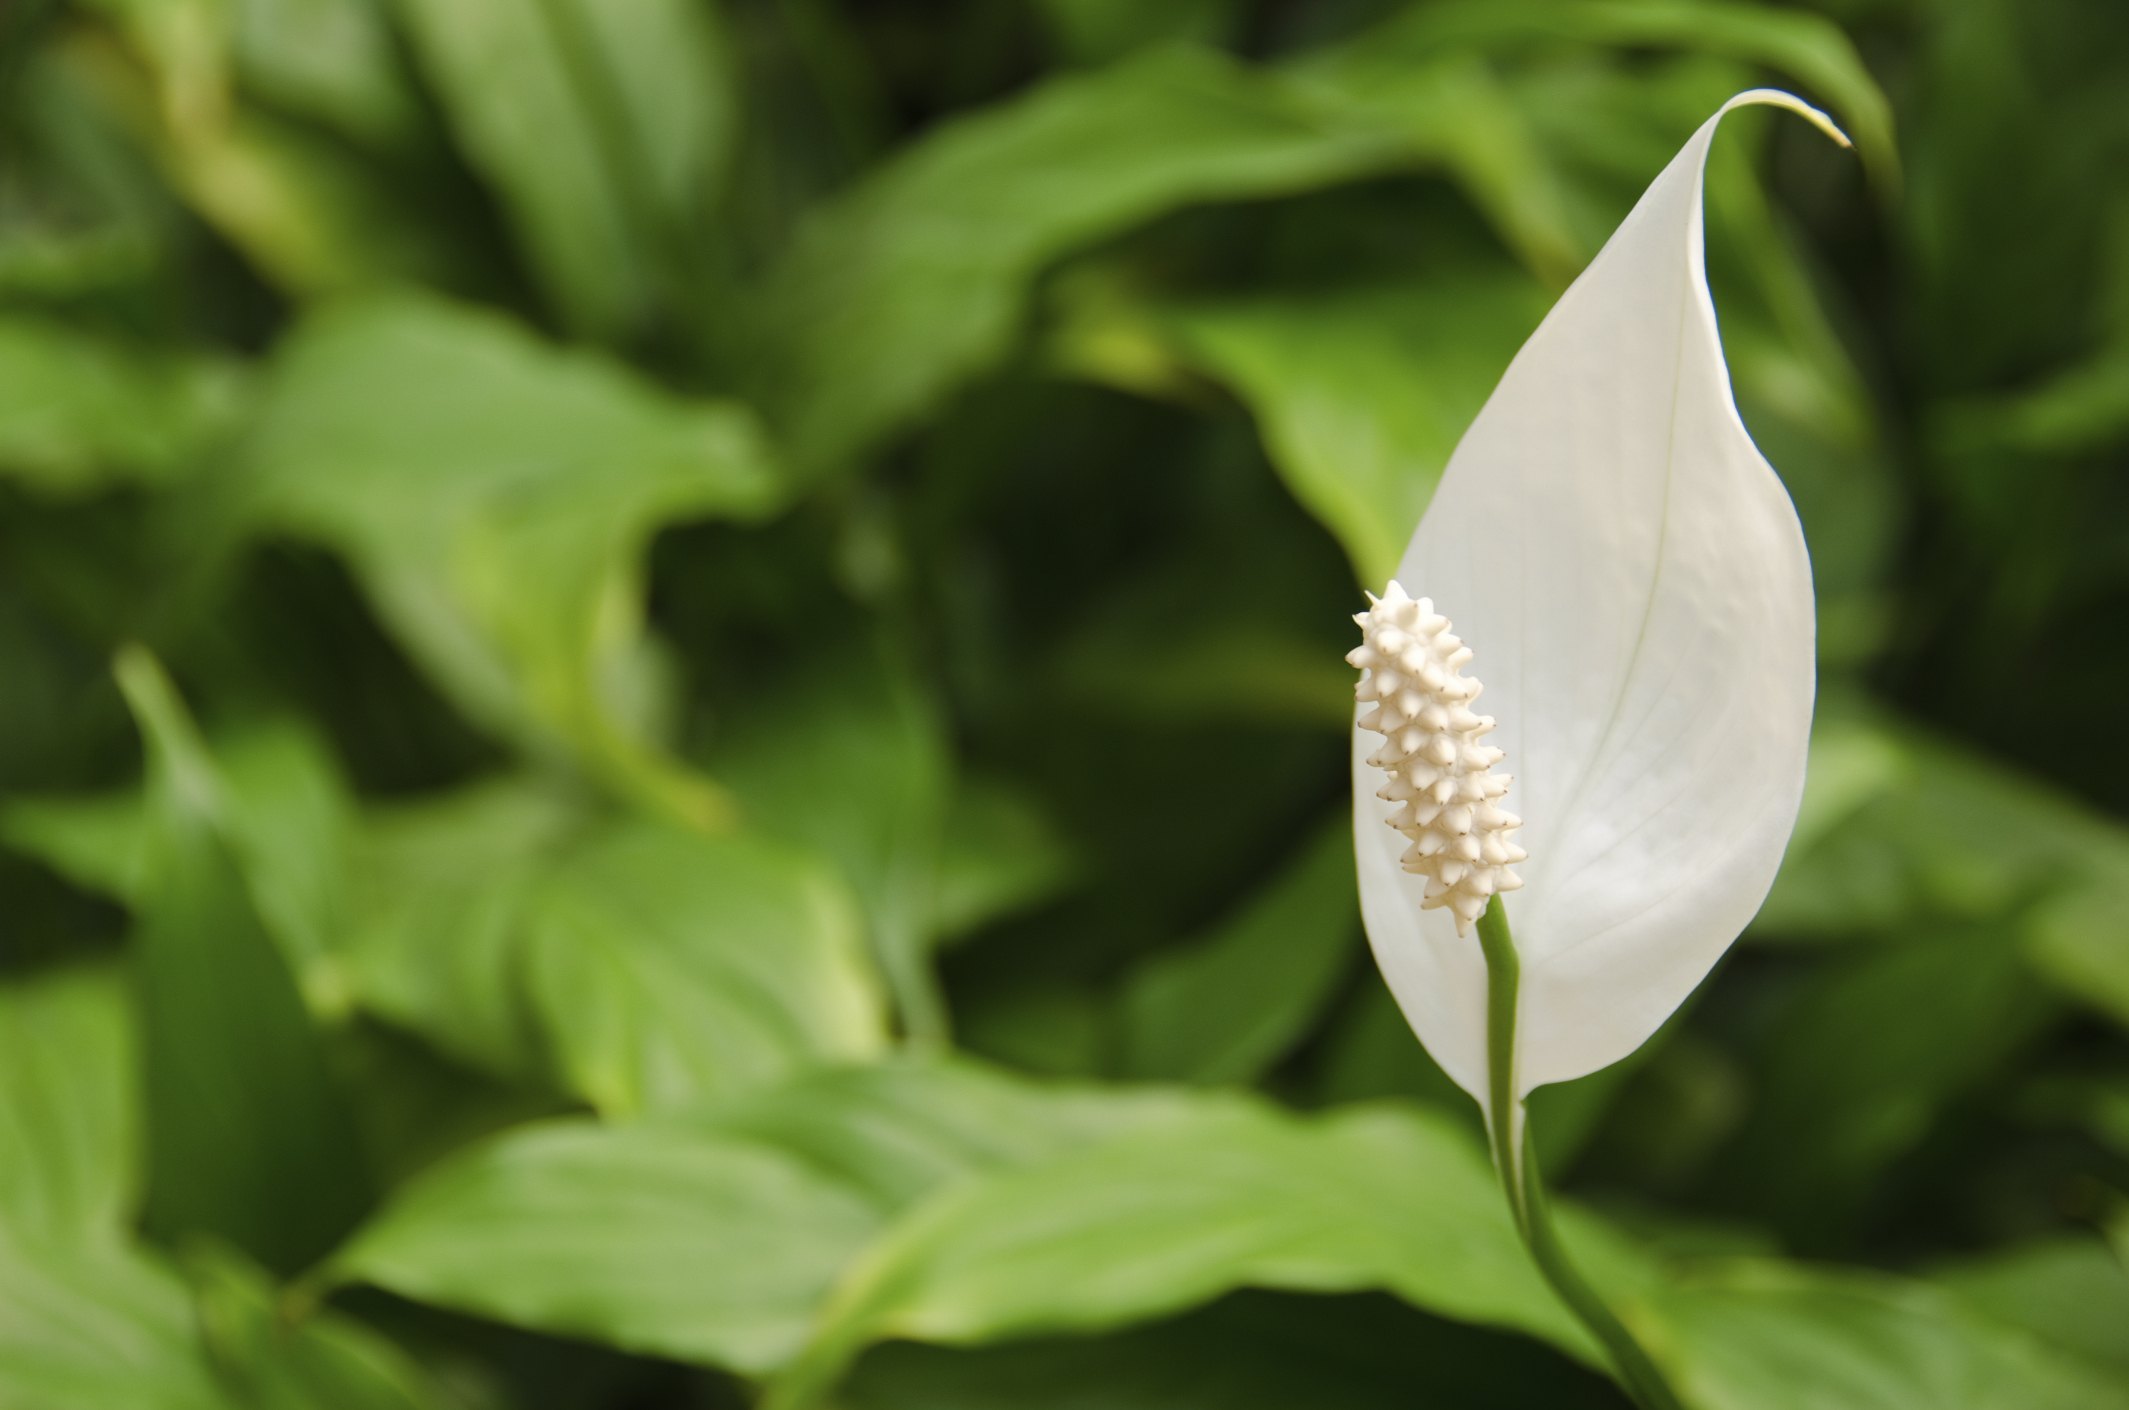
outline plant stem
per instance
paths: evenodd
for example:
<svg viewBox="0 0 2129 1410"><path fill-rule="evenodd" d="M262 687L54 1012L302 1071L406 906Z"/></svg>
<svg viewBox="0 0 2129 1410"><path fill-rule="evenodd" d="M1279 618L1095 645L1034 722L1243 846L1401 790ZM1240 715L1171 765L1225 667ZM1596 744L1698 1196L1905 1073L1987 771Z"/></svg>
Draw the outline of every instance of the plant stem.
<svg viewBox="0 0 2129 1410"><path fill-rule="evenodd" d="M1477 925L1488 974L1488 1129L1493 1155L1520 1235L1540 1271L1561 1301L1605 1349L1625 1389L1643 1410L1682 1410L1682 1404L1645 1350L1569 1260L1556 1230L1517 1089L1514 1062L1520 967L1504 908L1495 896Z"/></svg>

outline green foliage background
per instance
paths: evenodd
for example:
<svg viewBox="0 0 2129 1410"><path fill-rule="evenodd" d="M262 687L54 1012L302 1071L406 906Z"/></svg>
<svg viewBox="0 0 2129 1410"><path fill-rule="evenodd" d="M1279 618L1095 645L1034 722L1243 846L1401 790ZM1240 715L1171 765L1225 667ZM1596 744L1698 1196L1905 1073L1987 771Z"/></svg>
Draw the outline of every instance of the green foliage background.
<svg viewBox="0 0 2129 1410"><path fill-rule="evenodd" d="M1819 578L1824 686L1805 816L1767 911L1687 1010L1634 1061L1538 1099L1572 1243L1696 1408L2094 1410L2129 1405L2129 752L2121 733L2129 580L2129 14L2111 0L1816 0L1810 4L1492 0L14 0L0 7L0 1405L9 1410L469 1410L735 1406L915 1410L1624 1405L1517 1246L1468 1109L1409 1038L1357 934L1344 794L1348 612L1387 572L1459 433L1524 335L1690 130L1732 91L1773 82L1827 105L1858 139L1860 161L1777 116L1733 118L1710 175L1710 252L1743 414L1801 505Z"/></svg>

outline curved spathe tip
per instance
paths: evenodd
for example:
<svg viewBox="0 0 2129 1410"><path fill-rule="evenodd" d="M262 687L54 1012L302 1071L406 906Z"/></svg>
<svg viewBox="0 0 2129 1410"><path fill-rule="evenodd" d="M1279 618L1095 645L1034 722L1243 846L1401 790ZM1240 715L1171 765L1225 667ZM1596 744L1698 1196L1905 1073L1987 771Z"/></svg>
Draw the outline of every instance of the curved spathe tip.
<svg viewBox="0 0 2129 1410"><path fill-rule="evenodd" d="M1741 92L1724 103L1710 119L1711 123L1737 108L1747 106L1770 106L1784 108L1805 118L1843 148L1853 149L1854 144L1844 130L1824 111L1783 90L1767 88L1759 88Z"/></svg>

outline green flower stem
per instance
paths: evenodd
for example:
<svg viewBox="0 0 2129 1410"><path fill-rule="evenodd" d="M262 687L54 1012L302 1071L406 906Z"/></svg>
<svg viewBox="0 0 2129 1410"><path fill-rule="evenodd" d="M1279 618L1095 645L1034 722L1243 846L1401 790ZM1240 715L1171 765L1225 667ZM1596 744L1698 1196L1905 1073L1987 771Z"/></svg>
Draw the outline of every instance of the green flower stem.
<svg viewBox="0 0 2129 1410"><path fill-rule="evenodd" d="M1518 958L1504 909L1496 896L1482 915L1477 927L1488 974L1489 1135L1494 1157L1519 1232L1537 1267L1564 1304L1604 1347L1627 1391L1643 1410L1682 1410L1682 1404L1645 1350L1570 1262L1553 1223L1549 1204L1516 1089L1514 1059L1520 971Z"/></svg>

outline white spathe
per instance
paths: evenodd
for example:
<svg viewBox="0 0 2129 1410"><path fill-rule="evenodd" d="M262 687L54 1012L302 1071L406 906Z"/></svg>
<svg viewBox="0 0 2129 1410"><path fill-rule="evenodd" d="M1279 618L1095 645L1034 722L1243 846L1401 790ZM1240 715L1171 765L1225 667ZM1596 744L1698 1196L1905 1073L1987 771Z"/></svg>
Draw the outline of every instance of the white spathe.
<svg viewBox="0 0 2129 1410"><path fill-rule="evenodd" d="M1786 93L1756 89L1733 98L1695 133L1524 346L1457 448L1398 568L1397 579L1450 618L1476 655L1521 830L1523 888L1502 898L1522 963L1514 1093L1582 1076L1631 1054L1677 1009L1749 921L1770 888L1800 803L1815 685L1814 605L1809 562L1794 506L1737 415L1705 275L1702 206L1705 155L1721 115L1744 103L1786 106L1846 142L1826 116ZM1487 1106L1486 971L1480 948L1446 909L1423 909L1426 880L1400 868L1405 839L1386 823L1394 804L1375 796L1384 776L1367 762L1382 741L1355 718L1353 770L1361 906L1376 958L1406 1017L1431 1054L1460 1086Z"/></svg>

